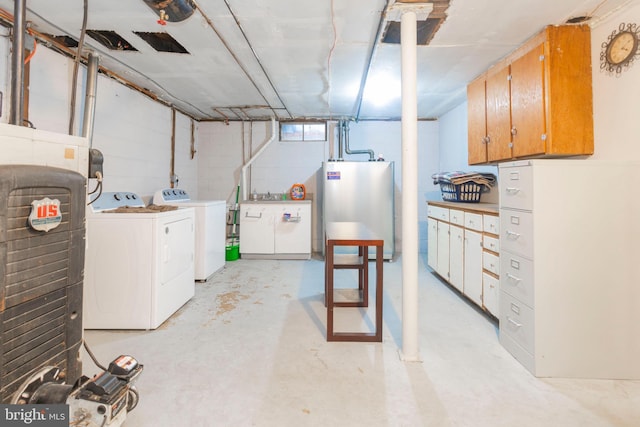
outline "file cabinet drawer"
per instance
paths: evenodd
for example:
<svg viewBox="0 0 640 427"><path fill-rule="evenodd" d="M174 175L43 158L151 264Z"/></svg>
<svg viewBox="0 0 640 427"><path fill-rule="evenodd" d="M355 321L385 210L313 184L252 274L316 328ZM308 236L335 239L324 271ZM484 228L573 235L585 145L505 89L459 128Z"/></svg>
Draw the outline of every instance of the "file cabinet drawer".
<svg viewBox="0 0 640 427"><path fill-rule="evenodd" d="M528 305L529 307L534 308L534 282L533 261L518 256L509 252L503 251L500 257L500 275L501 291L505 292L509 294Z"/></svg>
<svg viewBox="0 0 640 427"><path fill-rule="evenodd" d="M500 334L505 333L528 352L533 354L534 348L534 314L533 310L510 295L504 292L500 292Z"/></svg>
<svg viewBox="0 0 640 427"><path fill-rule="evenodd" d="M533 220L531 212L513 211L504 209L500 213L500 228L501 232L500 239L500 246L503 251L506 250L522 255L530 259L533 257Z"/></svg>
<svg viewBox="0 0 640 427"><path fill-rule="evenodd" d="M531 166L527 165L513 167L504 167L500 169L499 178L499 186L501 207L505 207L526 210L533 210L533 171Z"/></svg>

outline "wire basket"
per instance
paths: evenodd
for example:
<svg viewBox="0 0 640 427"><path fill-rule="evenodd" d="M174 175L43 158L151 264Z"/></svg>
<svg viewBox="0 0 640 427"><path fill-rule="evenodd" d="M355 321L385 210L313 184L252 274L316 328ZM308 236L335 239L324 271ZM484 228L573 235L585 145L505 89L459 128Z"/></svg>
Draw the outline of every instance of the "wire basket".
<svg viewBox="0 0 640 427"><path fill-rule="evenodd" d="M474 182L468 182L460 184L442 183L441 181L440 186L443 200L452 202L479 203L482 191L483 191L483 186Z"/></svg>

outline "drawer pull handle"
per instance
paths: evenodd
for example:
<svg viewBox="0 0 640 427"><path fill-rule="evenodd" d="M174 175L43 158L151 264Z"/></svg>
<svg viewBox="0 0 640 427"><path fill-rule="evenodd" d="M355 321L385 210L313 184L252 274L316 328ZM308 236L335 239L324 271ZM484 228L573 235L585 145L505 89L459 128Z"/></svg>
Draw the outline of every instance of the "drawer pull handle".
<svg viewBox="0 0 640 427"><path fill-rule="evenodd" d="M248 218L254 218L258 219L262 217L262 213L261 213L257 216L253 215L249 215L249 213L247 212L245 212L245 217Z"/></svg>
<svg viewBox="0 0 640 427"><path fill-rule="evenodd" d="M507 193L512 194L516 194L520 192L520 189L515 187L507 187L506 190Z"/></svg>
<svg viewBox="0 0 640 427"><path fill-rule="evenodd" d="M507 316L507 319L509 322L510 323L517 328L523 327L522 326L522 324L512 319L511 317Z"/></svg>
<svg viewBox="0 0 640 427"><path fill-rule="evenodd" d="M522 279L512 275L509 273L507 273L507 278L514 282L518 283L522 281Z"/></svg>
<svg viewBox="0 0 640 427"><path fill-rule="evenodd" d="M511 238L515 240L519 238L520 236L520 234L512 231L507 230L507 237Z"/></svg>

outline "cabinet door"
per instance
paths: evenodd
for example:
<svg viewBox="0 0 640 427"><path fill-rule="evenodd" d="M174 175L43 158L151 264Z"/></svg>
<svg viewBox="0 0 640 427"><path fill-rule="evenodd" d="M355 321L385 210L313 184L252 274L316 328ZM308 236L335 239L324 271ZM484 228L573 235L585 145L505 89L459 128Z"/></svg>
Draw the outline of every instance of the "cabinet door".
<svg viewBox="0 0 640 427"><path fill-rule="evenodd" d="M514 61L511 65L511 104L513 143L513 157L519 157L546 153L545 116L545 102L543 89L544 75L544 45L540 44L528 53Z"/></svg>
<svg viewBox="0 0 640 427"><path fill-rule="evenodd" d="M482 237L481 233L465 230L464 235L464 294L479 306L482 306L482 256L483 252L482 245Z"/></svg>
<svg viewBox="0 0 640 427"><path fill-rule="evenodd" d="M511 124L510 97L509 68L508 66L496 71L492 71L487 78L486 87L486 117L488 140L487 146L488 160L493 161L508 159L512 158L511 145Z"/></svg>
<svg viewBox="0 0 640 427"><path fill-rule="evenodd" d="M463 290L464 264L464 229L457 226L450 225L450 230L449 279L450 284L462 292Z"/></svg>
<svg viewBox="0 0 640 427"><path fill-rule="evenodd" d="M468 161L469 165L486 163L488 159L487 156L487 149L486 138L487 134L486 125L486 81L484 77L481 77L469 84L467 88L468 122Z"/></svg>
<svg viewBox="0 0 640 427"><path fill-rule="evenodd" d="M274 242L274 252L277 254L310 254L311 250L311 206L307 204L303 205L298 205L287 204L273 206L275 231Z"/></svg>
<svg viewBox="0 0 640 427"><path fill-rule="evenodd" d="M483 304L485 309L494 316L498 317L499 302L499 280L487 273L483 273Z"/></svg>
<svg viewBox="0 0 640 427"><path fill-rule="evenodd" d="M432 268L433 270L437 270L438 242L438 221L432 218L428 218L428 235L427 260L428 266Z"/></svg>
<svg viewBox="0 0 640 427"><path fill-rule="evenodd" d="M253 204L241 205L240 212L240 252L250 254L274 254L274 232L273 215L265 205Z"/></svg>
<svg viewBox="0 0 640 427"><path fill-rule="evenodd" d="M438 237L437 260L437 266L436 270L439 275L448 280L449 276L449 246L450 248L449 239L449 224L438 221L438 229L437 233Z"/></svg>

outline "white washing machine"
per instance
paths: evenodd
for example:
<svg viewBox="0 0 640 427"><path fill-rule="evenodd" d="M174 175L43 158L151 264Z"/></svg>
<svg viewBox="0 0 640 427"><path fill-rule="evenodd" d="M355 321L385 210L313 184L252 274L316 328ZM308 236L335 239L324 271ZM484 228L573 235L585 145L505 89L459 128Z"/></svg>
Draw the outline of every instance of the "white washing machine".
<svg viewBox="0 0 640 427"><path fill-rule="evenodd" d="M183 189L169 189L157 190L153 197L153 205L172 205L182 207L193 207L195 211L195 280L204 281L225 265L226 223L226 201L222 200L197 201L191 200L189 194Z"/></svg>
<svg viewBox="0 0 640 427"><path fill-rule="evenodd" d="M104 193L87 208L86 232L87 238L84 287L84 329L155 329L194 296L195 289L194 276L194 230L195 214L194 209L188 207L162 211L147 208L142 200L134 193L122 192Z"/></svg>

